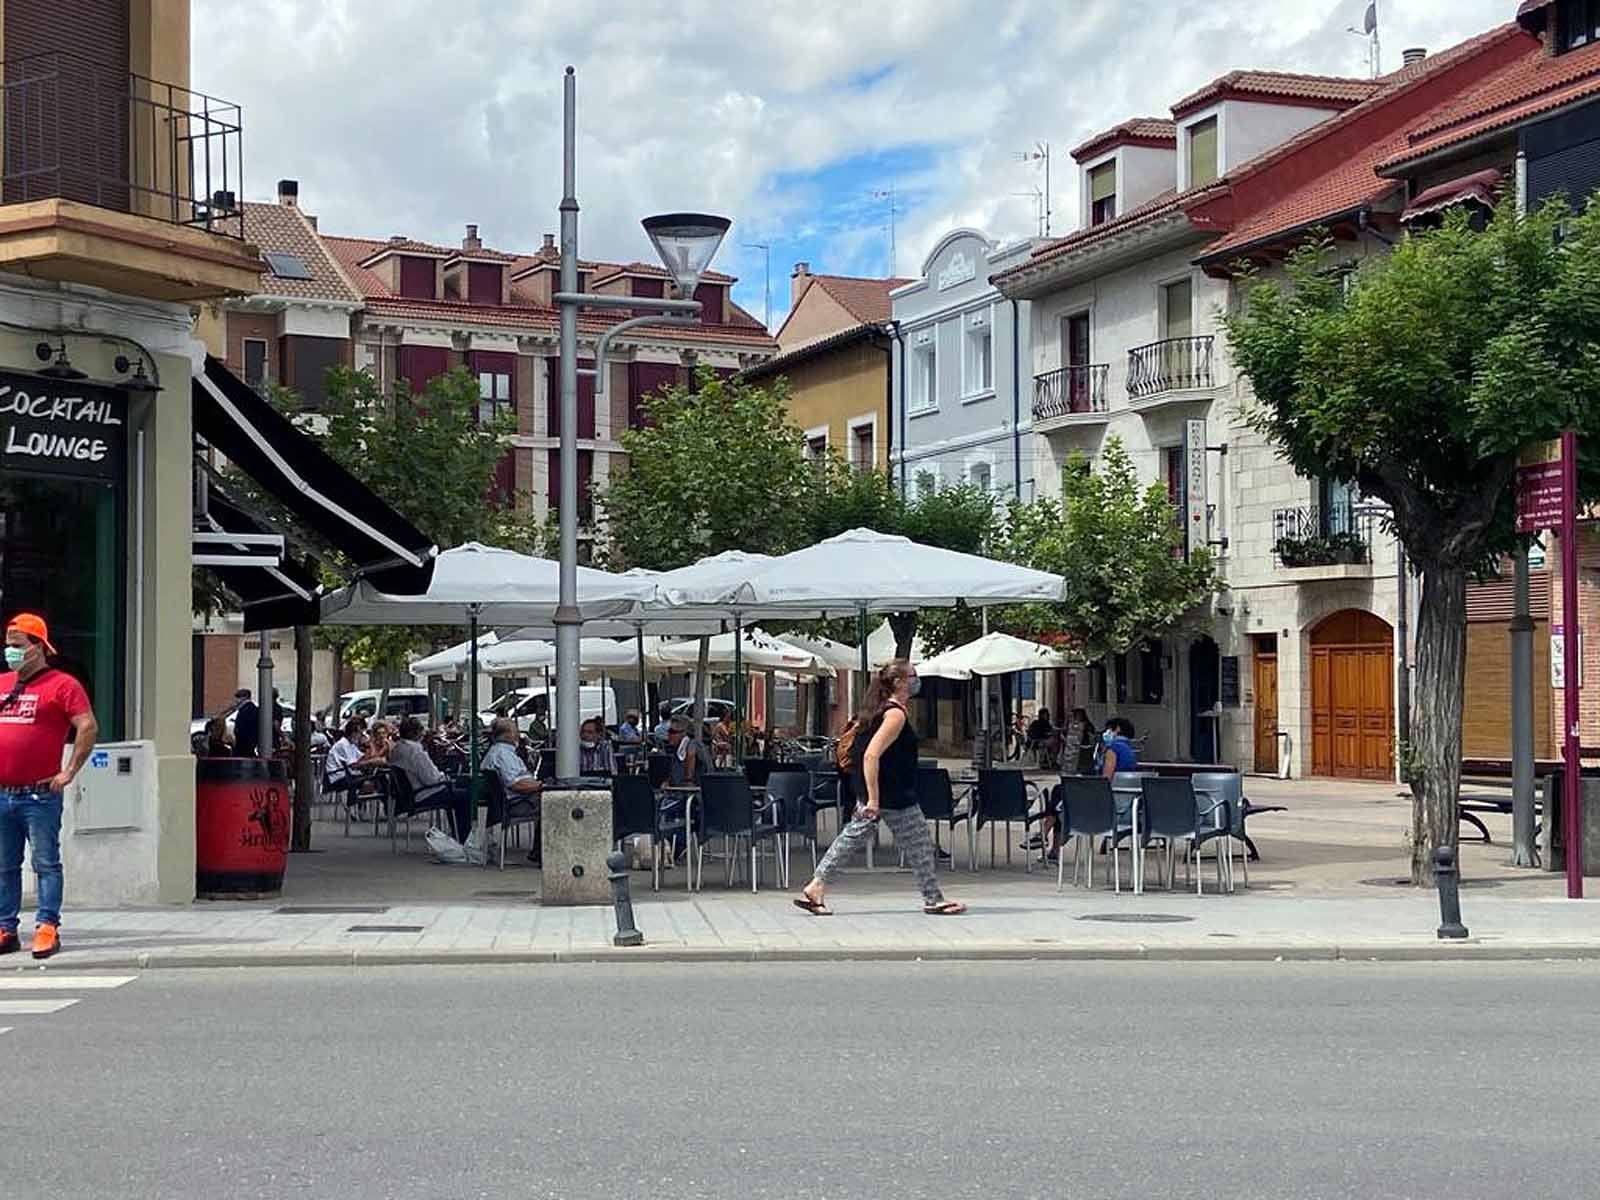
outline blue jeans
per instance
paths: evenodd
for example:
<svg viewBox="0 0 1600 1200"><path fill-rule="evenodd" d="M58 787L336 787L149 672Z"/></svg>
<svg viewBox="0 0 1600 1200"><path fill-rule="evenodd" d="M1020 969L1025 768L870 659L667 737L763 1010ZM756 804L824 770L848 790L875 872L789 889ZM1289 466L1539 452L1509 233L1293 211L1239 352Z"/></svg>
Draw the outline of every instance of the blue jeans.
<svg viewBox="0 0 1600 1200"><path fill-rule="evenodd" d="M0 789L0 931L16 932L21 900L21 867L25 840L31 847L31 863L37 878L38 904L36 922L59 925L63 891L63 873L60 849L60 836L63 808L63 795L31 789Z"/></svg>

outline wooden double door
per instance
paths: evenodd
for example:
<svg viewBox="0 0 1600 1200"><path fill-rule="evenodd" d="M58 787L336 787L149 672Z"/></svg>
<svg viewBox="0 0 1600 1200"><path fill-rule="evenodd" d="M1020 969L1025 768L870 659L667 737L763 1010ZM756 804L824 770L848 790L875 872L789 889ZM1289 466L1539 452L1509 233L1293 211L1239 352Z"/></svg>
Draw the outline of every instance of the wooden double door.
<svg viewBox="0 0 1600 1200"><path fill-rule="evenodd" d="M1257 637L1255 644L1253 662L1254 724L1254 768L1257 773L1271 775L1279 773L1279 703L1277 641L1276 636Z"/></svg>
<svg viewBox="0 0 1600 1200"><path fill-rule="evenodd" d="M1393 631L1389 624L1371 613L1347 609L1328 618L1312 632L1311 644L1312 738L1312 773L1320 776L1380 780L1394 778L1394 688Z"/></svg>

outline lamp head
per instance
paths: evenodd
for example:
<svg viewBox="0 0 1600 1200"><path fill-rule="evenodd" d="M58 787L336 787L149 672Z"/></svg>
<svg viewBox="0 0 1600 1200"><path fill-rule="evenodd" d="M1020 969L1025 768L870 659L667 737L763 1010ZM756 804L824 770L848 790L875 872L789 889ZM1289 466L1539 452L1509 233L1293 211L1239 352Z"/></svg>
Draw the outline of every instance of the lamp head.
<svg viewBox="0 0 1600 1200"><path fill-rule="evenodd" d="M643 220L642 224L667 271L671 274L682 297L691 299L703 273L710 264L731 224L729 218L697 213L675 213L649 217Z"/></svg>

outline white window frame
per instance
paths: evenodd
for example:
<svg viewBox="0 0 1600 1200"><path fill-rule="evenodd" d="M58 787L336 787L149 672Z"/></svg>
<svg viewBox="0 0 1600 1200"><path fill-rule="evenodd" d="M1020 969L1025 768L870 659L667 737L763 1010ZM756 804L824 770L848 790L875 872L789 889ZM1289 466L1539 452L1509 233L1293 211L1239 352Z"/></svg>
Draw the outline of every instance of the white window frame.
<svg viewBox="0 0 1600 1200"><path fill-rule="evenodd" d="M867 471L876 469L876 453L878 446L878 426L876 413L850 419L847 424L849 466L854 470ZM866 463L858 463L855 459L858 430L869 429L871 436L870 440L871 452Z"/></svg>
<svg viewBox="0 0 1600 1200"><path fill-rule="evenodd" d="M480 425L484 421L487 405L487 415L493 415L504 404L512 418L516 416L515 410L511 403L511 373L503 371L478 371L477 376L480 393L478 415ZM504 381L503 394L495 394L500 392L499 381Z"/></svg>
<svg viewBox="0 0 1600 1200"><path fill-rule="evenodd" d="M936 325L912 331L910 339L909 354L911 377L909 381L907 413L910 417L938 410L938 342ZM929 362L925 375L921 361L925 356Z"/></svg>
<svg viewBox="0 0 1600 1200"><path fill-rule="evenodd" d="M1181 272L1157 281L1155 288L1155 302L1157 321L1157 341L1170 340L1167 319L1167 289L1176 284L1186 282L1190 285L1190 337L1200 336L1198 322L1200 303L1200 292L1195 272Z"/></svg>
<svg viewBox="0 0 1600 1200"><path fill-rule="evenodd" d="M815 463L821 463L826 461L830 447L830 427L825 424L807 429L804 433L806 459ZM816 453L814 444L819 438L822 444L820 455Z"/></svg>
<svg viewBox="0 0 1600 1200"><path fill-rule="evenodd" d="M995 391L994 306L992 303L982 308L967 310L960 315L960 331L961 392L963 402L970 402L992 397ZM969 355L974 336L981 329L989 341L989 377L987 382L973 388L969 376ZM981 317L981 324L975 324L973 317Z"/></svg>

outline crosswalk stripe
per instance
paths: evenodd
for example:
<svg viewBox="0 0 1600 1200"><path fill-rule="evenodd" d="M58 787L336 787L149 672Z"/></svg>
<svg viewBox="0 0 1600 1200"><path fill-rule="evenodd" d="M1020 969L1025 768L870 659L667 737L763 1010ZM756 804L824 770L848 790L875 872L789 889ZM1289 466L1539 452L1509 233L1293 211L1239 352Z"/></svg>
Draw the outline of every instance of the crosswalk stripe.
<svg viewBox="0 0 1600 1200"><path fill-rule="evenodd" d="M11 1027L0 1027L0 1035L3 1035L11 1031Z"/></svg>
<svg viewBox="0 0 1600 1200"><path fill-rule="evenodd" d="M33 991L46 990L69 991L107 990L118 988L134 980L136 976L114 976L28 973L9 976L0 975L0 991Z"/></svg>
<svg viewBox="0 0 1600 1200"><path fill-rule="evenodd" d="M80 1002L77 998L47 1000L0 1000L0 1015L46 1015L58 1012Z"/></svg>

